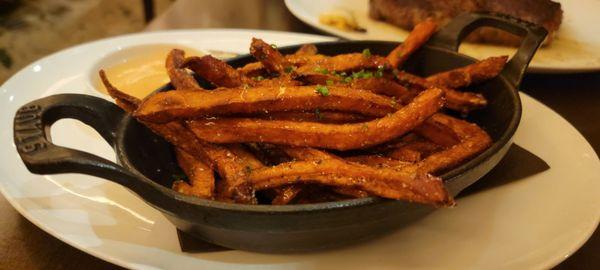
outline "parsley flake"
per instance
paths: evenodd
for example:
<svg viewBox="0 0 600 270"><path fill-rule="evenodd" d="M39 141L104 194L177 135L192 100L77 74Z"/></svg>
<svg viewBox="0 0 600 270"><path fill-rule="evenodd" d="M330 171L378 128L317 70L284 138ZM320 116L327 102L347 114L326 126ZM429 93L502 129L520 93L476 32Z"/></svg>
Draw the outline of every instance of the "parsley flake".
<svg viewBox="0 0 600 270"><path fill-rule="evenodd" d="M323 96L329 96L329 90L326 86L318 85L317 85L315 89L315 91Z"/></svg>
<svg viewBox="0 0 600 270"><path fill-rule="evenodd" d="M371 57L372 54L371 53L369 48L367 48L362 51L363 56L367 57Z"/></svg>
<svg viewBox="0 0 600 270"><path fill-rule="evenodd" d="M259 75L260 76L253 77L252 79L256 81L260 81L264 80L264 77Z"/></svg>
<svg viewBox="0 0 600 270"><path fill-rule="evenodd" d="M333 80L326 80L327 87L328 86L332 86L334 84Z"/></svg>

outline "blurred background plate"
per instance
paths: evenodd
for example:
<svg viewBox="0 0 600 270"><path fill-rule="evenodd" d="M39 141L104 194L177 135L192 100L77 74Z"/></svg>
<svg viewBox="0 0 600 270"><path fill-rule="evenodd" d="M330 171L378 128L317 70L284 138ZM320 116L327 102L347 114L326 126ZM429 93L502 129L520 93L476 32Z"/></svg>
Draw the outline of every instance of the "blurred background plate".
<svg viewBox="0 0 600 270"><path fill-rule="evenodd" d="M563 11L563 21L557 33L556 39L550 46L540 49L530 64L529 71L539 73L565 73L590 72L600 70L600 29L596 26L600 25L600 1L595 0L559 1L554 0L561 3ZM368 0L331 0L315 2L310 0L285 0L285 4L294 15L304 22L322 31L351 40L380 40L403 41L409 32L390 24L371 19L368 15ZM319 22L320 14L334 10L345 10L352 14L360 26L366 29L365 33L343 31ZM491 56L506 55L512 55L515 49L507 47L483 44L463 44L459 52L481 59Z"/></svg>

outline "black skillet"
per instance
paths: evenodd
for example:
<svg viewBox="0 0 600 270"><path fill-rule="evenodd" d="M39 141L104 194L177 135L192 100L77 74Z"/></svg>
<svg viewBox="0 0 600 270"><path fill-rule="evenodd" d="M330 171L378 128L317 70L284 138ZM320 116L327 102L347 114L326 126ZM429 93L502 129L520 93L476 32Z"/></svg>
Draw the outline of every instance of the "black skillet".
<svg viewBox="0 0 600 270"><path fill-rule="evenodd" d="M369 198L314 204L281 206L232 204L185 196L170 189L173 174L180 172L173 158L172 147L112 103L96 97L76 94L60 94L39 99L26 104L18 110L14 119L14 142L23 161L30 171L37 174L80 173L102 177L128 188L161 212L178 228L208 242L235 249L263 252L283 252L312 250L352 243L380 235L402 226L435 210L431 207L412 203L375 198ZM465 14L458 17L436 34L429 43L412 56L405 66L408 71L424 76L472 63L474 59L456 52L461 40L474 29L483 26L496 27L524 37L521 47L502 72L501 76L470 90L482 92L491 103L485 108L470 115L468 119L483 127L493 138L494 144L479 156L442 176L451 194L455 195L479 179L494 167L505 154L520 120L521 106L517 90L526 67L546 35L543 28L508 17L485 14ZM114 148L119 165L89 153L54 145L50 138L50 126L61 118L75 118L91 126ZM361 51L368 47L373 54L387 55L398 43L377 41L317 42L318 52L331 55ZM227 61L235 67L256 60L246 55ZM284 53L291 53L300 46L292 46L279 49Z"/></svg>

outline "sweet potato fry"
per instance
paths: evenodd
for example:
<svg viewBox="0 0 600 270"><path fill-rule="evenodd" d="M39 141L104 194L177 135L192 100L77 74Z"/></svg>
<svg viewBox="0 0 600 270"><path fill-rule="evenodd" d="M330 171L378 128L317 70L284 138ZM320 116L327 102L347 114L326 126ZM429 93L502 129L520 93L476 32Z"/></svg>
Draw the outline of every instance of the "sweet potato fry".
<svg viewBox="0 0 600 270"><path fill-rule="evenodd" d="M303 65L296 69L296 73L302 75L330 72L346 72L355 71L363 69L376 69L380 68L385 69L389 69L390 65L386 59L386 58L380 56L374 55L365 56L365 54L359 53L352 53L348 54L344 54L323 58L320 60Z"/></svg>
<svg viewBox="0 0 600 270"><path fill-rule="evenodd" d="M414 26L414 28L404 41L403 43L398 46L388 54L387 59L393 68L397 68L403 64L410 56L424 44L428 41L431 36L437 31L437 24L432 20L426 20Z"/></svg>
<svg viewBox="0 0 600 270"><path fill-rule="evenodd" d="M315 183L339 187L357 187L370 193L382 197L438 205L449 205L453 203L440 179L427 174L417 174L414 168L407 167L403 170L394 170L382 168L377 169L367 166L336 159L326 159L319 162L311 161L298 161L285 163L272 167L264 168L253 171L249 177L250 181L257 190L272 188L295 183Z"/></svg>
<svg viewBox="0 0 600 270"><path fill-rule="evenodd" d="M368 78L357 78L350 80L344 80L345 78L329 74L313 73L315 74L306 74L296 78L309 84L319 84L323 85L332 84L340 86L348 86L357 89L367 90L377 94L393 97L399 101L397 102L403 103L408 102L414 95L407 89L403 86L399 84L392 79L383 77L377 78L378 77Z"/></svg>
<svg viewBox="0 0 600 270"><path fill-rule="evenodd" d="M261 112L297 111L312 110L316 109L349 112L355 112L371 116L381 116L395 111L395 105L391 99L374 94L368 91L339 87L328 87L327 96L316 92L316 86L293 86L291 87L257 87L250 90L242 89L224 89L217 91L173 91L158 93L146 99L133 115L141 120L161 123L179 119L185 119L209 116L240 114L249 114Z"/></svg>
<svg viewBox="0 0 600 270"><path fill-rule="evenodd" d="M202 57L195 56L186 58L181 66L192 70L201 77L207 80L216 86L229 87L237 87L242 85L243 83L241 76L237 71L226 63L210 55L206 55Z"/></svg>
<svg viewBox="0 0 600 270"><path fill-rule="evenodd" d="M286 186L279 188L276 189L276 195L271 202L271 204L276 205L283 205L288 204L293 200L301 193L303 189L301 185L288 185L290 186Z"/></svg>
<svg viewBox="0 0 600 270"><path fill-rule="evenodd" d="M491 57L467 66L440 73L432 75L425 79L435 85L448 87L451 88L459 88L482 82L495 77L502 71L508 59L508 56L502 56L498 57Z"/></svg>
<svg viewBox="0 0 600 270"><path fill-rule="evenodd" d="M214 194L215 184L214 173L212 169L207 165L181 149L176 149L176 156L178 164L180 167L189 178L189 184L182 180L175 181L173 184L173 189L184 194L196 196L204 198L212 198Z"/></svg>
<svg viewBox="0 0 600 270"><path fill-rule="evenodd" d="M291 72L292 64L276 49L262 40L261 39L253 38L251 43L250 50L250 54L254 56L258 61L260 61L267 70L273 73L281 74L285 74Z"/></svg>
<svg viewBox="0 0 600 270"><path fill-rule="evenodd" d="M426 140L418 140L399 147L393 150L385 155L389 157L398 160L406 162L417 162L421 160L425 157L435 152L443 149L441 146Z"/></svg>
<svg viewBox="0 0 600 270"><path fill-rule="evenodd" d="M313 44L304 44L292 55L297 56L310 56L315 55L319 52L318 51L317 47Z"/></svg>
<svg viewBox="0 0 600 270"><path fill-rule="evenodd" d="M370 117L366 117L362 115L358 114L337 112L331 111L321 111L317 109L312 112L280 112L260 114L261 113L252 115L254 117L271 120L285 120L301 122L309 122L332 123L355 123L368 121L373 119Z"/></svg>
<svg viewBox="0 0 600 270"><path fill-rule="evenodd" d="M362 164L367 165L371 167L378 168L384 168L399 169L410 165L414 163L412 163L390 158L377 155L361 155L357 156L346 157L345 160Z"/></svg>
<svg viewBox="0 0 600 270"><path fill-rule="evenodd" d="M270 120L225 118L221 119L201 119L188 121L188 127L200 138L207 141L217 143L261 142L290 145L314 147L341 150L345 150L363 148L379 144L400 136L404 134L423 122L427 118L439 110L443 104L443 97L442 90L433 88L419 94L411 103L392 114L368 122L338 125L317 123Z"/></svg>
<svg viewBox="0 0 600 270"><path fill-rule="evenodd" d="M185 58L185 51L177 49L174 49L169 52L165 62L165 66L166 70L171 82L175 89L202 89L192 75L187 72L182 66L184 62Z"/></svg>
<svg viewBox="0 0 600 270"><path fill-rule="evenodd" d="M401 82L415 86L421 90L433 87L438 87L443 90L444 90L446 101L445 107L454 110L465 113L485 107L487 105L487 101L484 96L478 93L468 92L460 92L453 89L442 86L438 86L420 77L403 71L396 72L397 79Z"/></svg>
<svg viewBox="0 0 600 270"><path fill-rule="evenodd" d="M423 173L428 173L437 174L471 158L488 148L492 141L488 134L478 126L474 124L442 114L437 113L428 119L427 123L433 122L437 125L444 125L452 129L459 138L460 142L445 150L433 154L418 163L419 171Z"/></svg>

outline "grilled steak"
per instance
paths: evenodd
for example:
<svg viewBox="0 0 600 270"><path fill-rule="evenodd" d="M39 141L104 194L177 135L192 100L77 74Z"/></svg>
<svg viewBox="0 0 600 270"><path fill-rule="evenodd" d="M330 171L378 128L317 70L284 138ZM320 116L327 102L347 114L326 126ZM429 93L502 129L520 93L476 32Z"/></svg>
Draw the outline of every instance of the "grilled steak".
<svg viewBox="0 0 600 270"><path fill-rule="evenodd" d="M481 11L507 14L545 27L549 33L544 45L550 44L562 21L562 10L560 4L549 0L370 0L370 7L369 14L371 18L388 22L405 29L410 30L417 24L427 18L433 18L441 27L447 23L456 16L464 12L474 12ZM467 41L474 42L480 42L516 46L520 44L521 38L501 30L482 26L467 37Z"/></svg>

